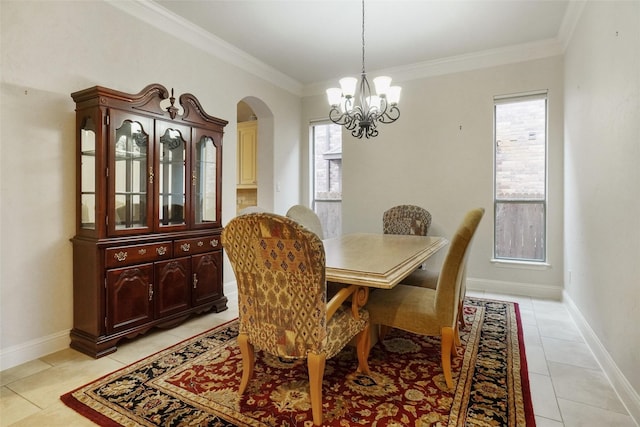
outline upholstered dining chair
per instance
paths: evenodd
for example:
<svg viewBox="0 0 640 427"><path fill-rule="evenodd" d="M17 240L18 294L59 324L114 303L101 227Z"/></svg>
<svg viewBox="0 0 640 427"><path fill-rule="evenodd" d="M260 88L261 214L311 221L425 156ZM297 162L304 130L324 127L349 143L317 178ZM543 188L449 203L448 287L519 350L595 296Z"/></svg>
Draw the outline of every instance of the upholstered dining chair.
<svg viewBox="0 0 640 427"><path fill-rule="evenodd" d="M383 213L383 233L388 234L417 235L426 236L431 223L432 217L429 211L421 207L413 205L398 205L389 209Z"/></svg>
<svg viewBox="0 0 640 427"><path fill-rule="evenodd" d="M367 361L370 343L368 313L362 306L366 298L366 292L355 286L344 287L328 303L326 297L325 268L325 255L323 243L317 235L290 218L270 213L253 213L234 217L223 230L222 243L231 263L237 281L239 313L239 332L238 341L242 356L242 377L238 393L243 394L253 373L256 349L286 359L307 359L311 405L314 425L322 424L322 385L325 361L335 355L356 336L358 372L370 373ZM351 303L343 304L350 296Z"/></svg>
<svg viewBox="0 0 640 427"><path fill-rule="evenodd" d="M244 208L237 214L242 215L250 213L268 212L267 210L259 206L249 206Z"/></svg>
<svg viewBox="0 0 640 427"><path fill-rule="evenodd" d="M383 213L383 234L415 235L426 236L431 225L432 220L432 216L428 210L419 206L406 204L392 207ZM406 283L411 285L435 288L437 281L438 273L421 268L412 273L405 279Z"/></svg>
<svg viewBox="0 0 640 427"><path fill-rule="evenodd" d="M397 328L417 334L441 337L441 363L446 383L449 388L453 387L451 368L451 356L457 354L456 347L459 342L457 323L459 297L470 245L484 212L483 207L468 211L453 237L439 275L435 289L399 284L389 290L377 290L371 293L366 305L372 325L380 325L380 336L382 340L388 328Z"/></svg>
<svg viewBox="0 0 640 427"><path fill-rule="evenodd" d="M289 209L286 214L286 216L296 221L320 237L320 239L324 239L324 234L321 222L319 218L315 212L309 208L303 205L292 205Z"/></svg>

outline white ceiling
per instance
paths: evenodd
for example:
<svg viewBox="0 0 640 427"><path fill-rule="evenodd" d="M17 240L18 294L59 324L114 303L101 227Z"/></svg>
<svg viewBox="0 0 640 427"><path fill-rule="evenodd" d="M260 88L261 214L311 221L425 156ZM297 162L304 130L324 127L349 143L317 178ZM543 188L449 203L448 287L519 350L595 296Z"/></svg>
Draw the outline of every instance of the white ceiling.
<svg viewBox="0 0 640 427"><path fill-rule="evenodd" d="M362 2L355 0L153 0L167 16L186 19L216 37L223 40L303 85L327 81L346 75L357 76L361 71ZM558 39L563 29L571 0L367 0L365 4L365 42L367 71L395 69L501 49Z"/></svg>

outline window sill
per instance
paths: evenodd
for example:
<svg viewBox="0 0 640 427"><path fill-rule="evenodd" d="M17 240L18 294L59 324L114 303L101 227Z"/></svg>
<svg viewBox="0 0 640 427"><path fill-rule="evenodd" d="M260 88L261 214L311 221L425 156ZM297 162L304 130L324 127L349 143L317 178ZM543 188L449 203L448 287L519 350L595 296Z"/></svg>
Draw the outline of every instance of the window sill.
<svg viewBox="0 0 640 427"><path fill-rule="evenodd" d="M547 270L552 268L551 264L544 262L525 261L496 259L491 259L490 262L498 267L503 268L517 268L535 270Z"/></svg>

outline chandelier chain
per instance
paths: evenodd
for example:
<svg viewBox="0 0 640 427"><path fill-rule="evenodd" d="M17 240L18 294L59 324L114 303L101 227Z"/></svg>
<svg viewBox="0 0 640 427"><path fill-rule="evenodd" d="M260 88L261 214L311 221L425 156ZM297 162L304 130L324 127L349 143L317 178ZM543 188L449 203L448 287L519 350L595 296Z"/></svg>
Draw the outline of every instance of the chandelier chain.
<svg viewBox="0 0 640 427"><path fill-rule="evenodd" d="M362 74L365 74L365 13L364 0L362 0L362 53Z"/></svg>

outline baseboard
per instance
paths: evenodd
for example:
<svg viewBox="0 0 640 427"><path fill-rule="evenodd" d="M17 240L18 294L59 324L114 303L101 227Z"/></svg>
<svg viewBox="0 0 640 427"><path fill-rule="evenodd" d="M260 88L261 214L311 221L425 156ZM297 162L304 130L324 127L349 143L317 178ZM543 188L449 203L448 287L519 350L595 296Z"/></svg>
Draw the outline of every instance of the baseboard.
<svg viewBox="0 0 640 427"><path fill-rule="evenodd" d="M569 295L565 291L563 300L572 317L583 336L587 345L591 350L623 403L636 424L640 426L640 396L627 380L597 336L591 328L582 314Z"/></svg>
<svg viewBox="0 0 640 427"><path fill-rule="evenodd" d="M61 350L68 348L70 340L69 335L70 331L66 330L17 345L0 349L0 370L5 370L36 359Z"/></svg>
<svg viewBox="0 0 640 427"><path fill-rule="evenodd" d="M558 301L562 300L563 292L562 288L558 286L545 285L526 283L491 280L471 278L467 278L466 282L466 286L468 290L488 292L531 297L535 298L556 300Z"/></svg>

